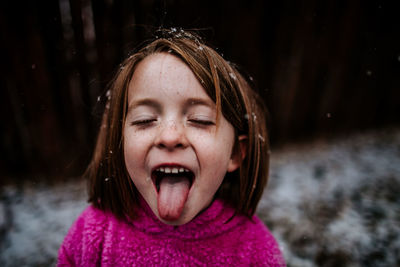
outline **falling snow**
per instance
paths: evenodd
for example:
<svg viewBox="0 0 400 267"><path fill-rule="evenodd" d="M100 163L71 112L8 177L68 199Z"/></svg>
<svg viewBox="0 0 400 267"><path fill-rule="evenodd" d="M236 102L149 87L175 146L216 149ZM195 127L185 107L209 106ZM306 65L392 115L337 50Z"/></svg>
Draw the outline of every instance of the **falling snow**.
<svg viewBox="0 0 400 267"><path fill-rule="evenodd" d="M236 80L237 78L235 74L231 72L230 71L229 75L232 79Z"/></svg>
<svg viewBox="0 0 400 267"><path fill-rule="evenodd" d="M257 117L253 111L252 113L252 118L254 122L257 120Z"/></svg>

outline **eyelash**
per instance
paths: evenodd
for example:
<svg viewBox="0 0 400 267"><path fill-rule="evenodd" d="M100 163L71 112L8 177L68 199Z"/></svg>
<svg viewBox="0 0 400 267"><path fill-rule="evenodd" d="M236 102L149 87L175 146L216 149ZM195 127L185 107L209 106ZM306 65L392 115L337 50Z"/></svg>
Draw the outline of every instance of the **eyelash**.
<svg viewBox="0 0 400 267"><path fill-rule="evenodd" d="M212 125L216 124L212 121L204 120L193 119L189 120L189 121L196 124L201 124L199 125L206 126Z"/></svg>
<svg viewBox="0 0 400 267"><path fill-rule="evenodd" d="M144 119L142 120L134 121L130 124L132 125L141 126L145 126L143 125L149 124L158 120L154 119Z"/></svg>
<svg viewBox="0 0 400 267"><path fill-rule="evenodd" d="M187 121L191 122L189 123L196 124L202 126L209 126L214 125L216 124L212 121L208 120L192 119L191 119ZM142 120L133 121L131 124L131 125L136 126L146 126L158 120L156 119L144 119Z"/></svg>

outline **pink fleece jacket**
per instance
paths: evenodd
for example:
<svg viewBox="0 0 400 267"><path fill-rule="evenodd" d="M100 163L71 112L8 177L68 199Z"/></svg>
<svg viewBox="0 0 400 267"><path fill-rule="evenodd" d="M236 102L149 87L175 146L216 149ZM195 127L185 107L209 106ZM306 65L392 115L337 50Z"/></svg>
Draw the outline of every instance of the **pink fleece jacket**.
<svg viewBox="0 0 400 267"><path fill-rule="evenodd" d="M216 199L211 206L187 224L179 226L170 226L159 221L146 204L138 212L138 218L134 220L119 220L111 213L102 211L91 206L84 211L71 227L59 251L58 266L213 266L286 266L277 243L271 234L261 221L255 215L252 220L242 216L236 216L228 222L234 211L222 202Z"/></svg>

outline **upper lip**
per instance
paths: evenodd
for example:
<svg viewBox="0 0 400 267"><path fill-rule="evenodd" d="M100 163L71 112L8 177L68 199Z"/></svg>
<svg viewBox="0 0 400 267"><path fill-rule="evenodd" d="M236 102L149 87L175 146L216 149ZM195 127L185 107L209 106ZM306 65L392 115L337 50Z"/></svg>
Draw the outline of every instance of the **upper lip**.
<svg viewBox="0 0 400 267"><path fill-rule="evenodd" d="M184 165L176 163L163 163L155 166L152 170L152 172L157 171L162 171L167 173L170 171L171 173L184 172L192 172L193 174L193 170L190 168Z"/></svg>

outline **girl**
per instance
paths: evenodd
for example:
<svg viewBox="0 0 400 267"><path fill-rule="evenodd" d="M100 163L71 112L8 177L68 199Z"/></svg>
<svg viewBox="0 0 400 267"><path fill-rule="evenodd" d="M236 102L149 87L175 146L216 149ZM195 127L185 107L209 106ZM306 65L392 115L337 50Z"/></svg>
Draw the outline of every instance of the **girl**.
<svg viewBox="0 0 400 267"><path fill-rule="evenodd" d="M70 229L59 251L58 266L208 266L283 266L284 262L276 242L262 222L253 215L267 181L268 165L268 149L265 110L259 98L236 68L230 64L193 34L173 29L163 31L163 37L150 42L123 63L113 82L93 158L85 174L89 181L90 206L80 216Z"/></svg>

